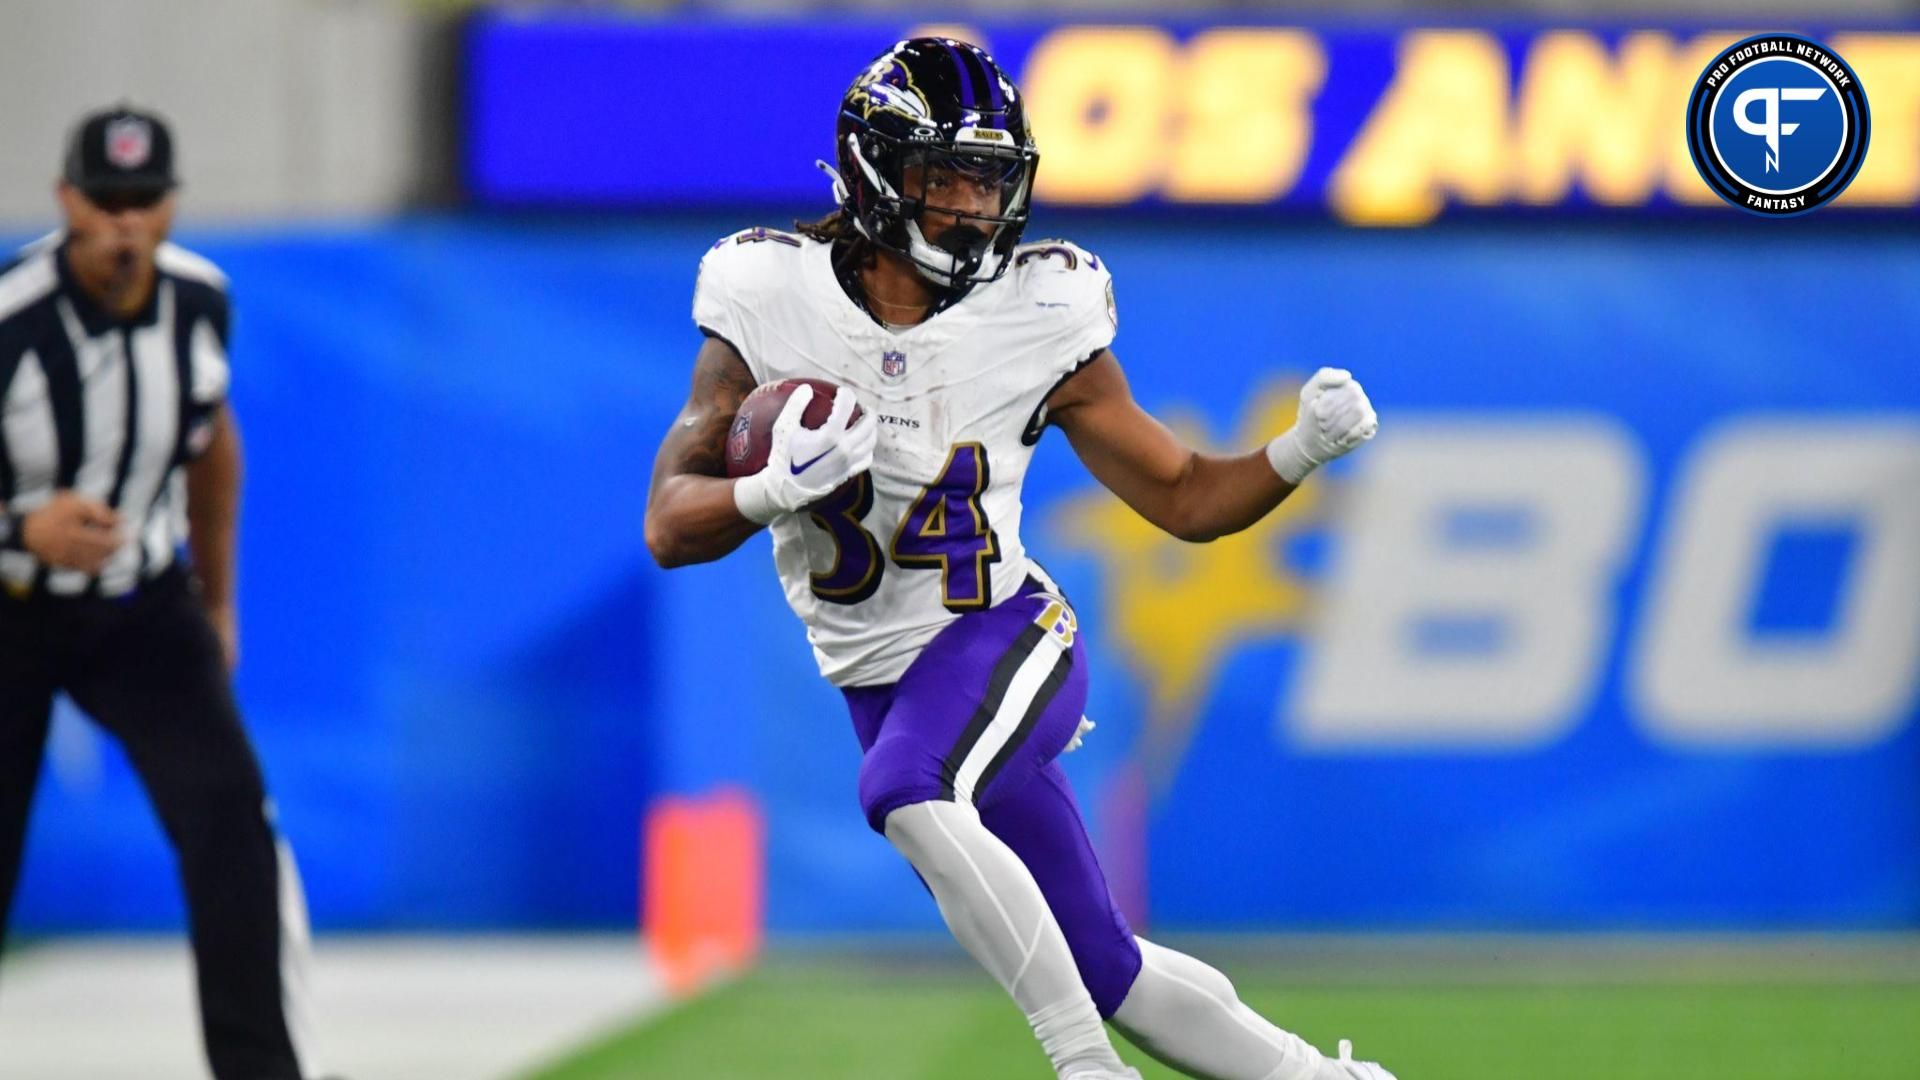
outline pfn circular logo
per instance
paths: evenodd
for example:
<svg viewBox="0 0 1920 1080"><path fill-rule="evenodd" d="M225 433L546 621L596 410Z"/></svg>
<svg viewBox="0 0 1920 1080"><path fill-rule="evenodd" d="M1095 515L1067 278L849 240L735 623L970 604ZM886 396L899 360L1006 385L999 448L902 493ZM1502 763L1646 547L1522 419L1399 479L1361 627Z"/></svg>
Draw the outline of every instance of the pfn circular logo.
<svg viewBox="0 0 1920 1080"><path fill-rule="evenodd" d="M1689 149L1697 169L1710 188L1734 206L1763 216L1790 216L1809 212L1838 196L1853 180L1865 158L1869 139L1869 107L1860 82L1847 62L1818 42L1792 33L1752 36L1725 49L1708 64L1689 99L1686 126Z"/></svg>

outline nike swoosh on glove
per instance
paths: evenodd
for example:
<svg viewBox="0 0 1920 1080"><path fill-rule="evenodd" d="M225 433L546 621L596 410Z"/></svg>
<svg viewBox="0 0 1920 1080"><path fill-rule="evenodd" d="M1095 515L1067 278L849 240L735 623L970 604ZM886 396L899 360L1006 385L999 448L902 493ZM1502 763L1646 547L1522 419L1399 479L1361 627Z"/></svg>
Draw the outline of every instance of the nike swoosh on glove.
<svg viewBox="0 0 1920 1080"><path fill-rule="evenodd" d="M1345 369L1320 368L1300 391L1300 405L1295 425L1267 445L1267 456L1274 470L1290 484L1298 486L1316 467L1343 455L1374 436L1378 429L1378 416L1360 383Z"/></svg>
<svg viewBox="0 0 1920 1080"><path fill-rule="evenodd" d="M847 421L857 404L852 390L842 387L835 392L831 414L820 428L806 428L801 417L814 395L813 388L803 384L792 392L771 428L768 460L761 472L734 480L733 492L736 506L745 518L763 525L786 513L797 512L830 494L848 480L871 469L877 437L875 414L870 410L849 427Z"/></svg>

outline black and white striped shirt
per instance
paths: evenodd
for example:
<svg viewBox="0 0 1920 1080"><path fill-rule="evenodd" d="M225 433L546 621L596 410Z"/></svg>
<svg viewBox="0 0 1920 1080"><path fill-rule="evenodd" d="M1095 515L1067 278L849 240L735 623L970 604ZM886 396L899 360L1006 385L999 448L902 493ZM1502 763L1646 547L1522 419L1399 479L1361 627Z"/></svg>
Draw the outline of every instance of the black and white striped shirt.
<svg viewBox="0 0 1920 1080"><path fill-rule="evenodd" d="M225 275L209 260L170 243L157 249L156 289L146 309L130 320L115 319L99 308L80 288L64 258L63 237L57 234L28 247L0 276L0 506L13 524L64 488L98 499L119 511L128 540L97 575L45 566L23 549L15 527L0 546L0 585L18 597L40 590L55 596L122 595L171 566L187 535L184 465L205 448L228 385L229 305Z"/></svg>

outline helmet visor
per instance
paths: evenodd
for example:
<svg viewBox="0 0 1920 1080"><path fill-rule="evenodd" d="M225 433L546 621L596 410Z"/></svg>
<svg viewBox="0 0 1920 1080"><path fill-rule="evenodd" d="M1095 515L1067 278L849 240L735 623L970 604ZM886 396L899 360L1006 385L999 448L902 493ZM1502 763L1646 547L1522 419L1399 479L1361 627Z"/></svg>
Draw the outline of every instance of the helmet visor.
<svg viewBox="0 0 1920 1080"><path fill-rule="evenodd" d="M1032 152L1013 148L964 149L942 146L915 148L902 155L899 191L903 202L914 204L916 209L990 222L1005 221L1024 216L1032 162Z"/></svg>

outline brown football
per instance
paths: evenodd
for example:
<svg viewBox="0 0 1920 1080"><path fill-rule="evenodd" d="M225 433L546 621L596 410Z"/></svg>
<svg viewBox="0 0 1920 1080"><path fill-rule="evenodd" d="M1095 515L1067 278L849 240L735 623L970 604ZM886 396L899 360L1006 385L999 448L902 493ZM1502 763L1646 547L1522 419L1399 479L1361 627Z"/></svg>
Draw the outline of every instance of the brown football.
<svg viewBox="0 0 1920 1080"><path fill-rule="evenodd" d="M803 383L813 388L814 396L802 414L801 424L813 430L825 424L831 412L836 385L825 380L808 378L793 378L758 386L743 400L731 426L725 449L725 460L728 477L741 477L757 473L766 466L770 450L772 425L781 412L792 393ZM864 414L857 404L848 420L849 426Z"/></svg>

